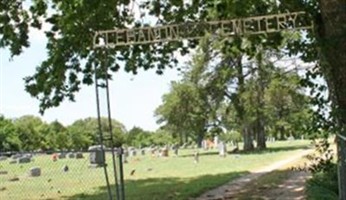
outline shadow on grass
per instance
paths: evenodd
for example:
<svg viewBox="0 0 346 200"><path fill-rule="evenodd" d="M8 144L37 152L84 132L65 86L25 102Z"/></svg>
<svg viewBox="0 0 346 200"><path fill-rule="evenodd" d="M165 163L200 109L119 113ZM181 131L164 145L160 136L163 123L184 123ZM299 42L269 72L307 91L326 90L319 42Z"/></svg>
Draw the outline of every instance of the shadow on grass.
<svg viewBox="0 0 346 200"><path fill-rule="evenodd" d="M309 145L303 144L299 144L301 145L289 146L273 147L269 147L266 149L261 149L263 150L256 149L253 151L242 151L242 150L234 152L233 149L231 149L226 153L231 154L244 154L242 155L249 154L262 154L269 153L286 151L290 151L302 149L309 149L310 147ZM204 156L217 155L220 153L216 151L201 151L203 152L199 152L199 156ZM182 155L179 157L194 157L194 155L193 153L189 153L191 154Z"/></svg>
<svg viewBox="0 0 346 200"><path fill-rule="evenodd" d="M226 183L233 179L238 177L249 172L233 172L229 173L214 175L206 175L197 177L187 178L171 177L173 178L154 178L138 180L129 180L125 181L125 189L126 199L131 200L183 200L198 196L204 192ZM96 193L92 194L80 194L68 197L64 197L64 199L73 200L108 200L108 195L106 187L98 187ZM113 196L115 196L115 188L112 184Z"/></svg>

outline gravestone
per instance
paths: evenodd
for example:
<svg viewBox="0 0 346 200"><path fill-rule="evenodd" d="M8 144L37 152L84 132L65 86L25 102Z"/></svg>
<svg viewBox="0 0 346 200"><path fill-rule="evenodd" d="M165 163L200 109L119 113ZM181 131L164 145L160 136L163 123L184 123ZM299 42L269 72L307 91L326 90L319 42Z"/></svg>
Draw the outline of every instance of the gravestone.
<svg viewBox="0 0 346 200"><path fill-rule="evenodd" d="M41 168L39 167L33 167L31 168L30 168L29 172L29 176L33 177L37 177L41 175Z"/></svg>
<svg viewBox="0 0 346 200"><path fill-rule="evenodd" d="M208 150L208 145L207 140L202 140L202 144L201 144L203 149L206 150Z"/></svg>
<svg viewBox="0 0 346 200"><path fill-rule="evenodd" d="M178 156L178 148L175 148L174 150L173 148L173 152L175 156Z"/></svg>
<svg viewBox="0 0 346 200"><path fill-rule="evenodd" d="M52 153L52 161L56 162L58 159L58 154L54 153L53 155Z"/></svg>
<svg viewBox="0 0 346 200"><path fill-rule="evenodd" d="M144 156L146 152L146 150L147 149L144 148L140 149L140 152L142 156Z"/></svg>
<svg viewBox="0 0 346 200"><path fill-rule="evenodd" d="M188 145L189 144L185 143L182 145L181 146L182 149L186 149Z"/></svg>
<svg viewBox="0 0 346 200"><path fill-rule="evenodd" d="M9 161L9 164L16 164L17 162L17 160L13 159Z"/></svg>
<svg viewBox="0 0 346 200"><path fill-rule="evenodd" d="M19 181L19 178L17 177L13 177L7 180L11 182Z"/></svg>
<svg viewBox="0 0 346 200"><path fill-rule="evenodd" d="M78 152L75 154L77 160L78 159L83 159L84 158L83 153L79 152Z"/></svg>
<svg viewBox="0 0 346 200"><path fill-rule="evenodd" d="M290 135L287 139L289 141L294 141L295 140L294 136Z"/></svg>
<svg viewBox="0 0 346 200"><path fill-rule="evenodd" d="M4 156L0 156L0 161L6 161L8 157Z"/></svg>
<svg viewBox="0 0 346 200"><path fill-rule="evenodd" d="M65 172L68 172L69 170L69 169L68 165L64 165L62 169L64 173Z"/></svg>
<svg viewBox="0 0 346 200"><path fill-rule="evenodd" d="M24 155L18 154L14 154L16 155L12 155L11 158L13 159L17 159L23 156Z"/></svg>
<svg viewBox="0 0 346 200"><path fill-rule="evenodd" d="M21 157L17 159L19 161L17 162L21 164L22 163L30 163L31 162L31 158L29 157L23 156L25 157Z"/></svg>
<svg viewBox="0 0 346 200"><path fill-rule="evenodd" d="M58 156L59 159L65 159L66 157L66 153L60 153Z"/></svg>
<svg viewBox="0 0 346 200"><path fill-rule="evenodd" d="M123 163L128 163L127 157L128 159L129 156L129 151L127 149L123 149L122 156ZM118 155L120 153L117 149Z"/></svg>
<svg viewBox="0 0 346 200"><path fill-rule="evenodd" d="M92 166L96 167L100 167L104 165L105 163L105 155L103 151L102 150L101 145L96 145L94 146L90 146L88 149L90 153L89 155L90 163Z"/></svg>
<svg viewBox="0 0 346 200"><path fill-rule="evenodd" d="M136 153L136 149L132 148L129 150L129 155L132 157L136 156L137 152Z"/></svg>
<svg viewBox="0 0 346 200"><path fill-rule="evenodd" d="M168 157L169 155L169 151L168 147L165 147L161 149L161 157Z"/></svg>
<svg viewBox="0 0 346 200"><path fill-rule="evenodd" d="M178 152L179 146L177 145L173 145L172 148L172 150L175 156L178 156Z"/></svg>
<svg viewBox="0 0 346 200"><path fill-rule="evenodd" d="M194 154L194 163L196 163L196 165L199 161L199 153L197 150Z"/></svg>
<svg viewBox="0 0 346 200"><path fill-rule="evenodd" d="M216 149L219 145L219 138L220 137L216 136L214 138L214 146Z"/></svg>
<svg viewBox="0 0 346 200"><path fill-rule="evenodd" d="M28 154L24 154L23 157L25 157L32 158L33 156L33 154L27 153Z"/></svg>
<svg viewBox="0 0 346 200"><path fill-rule="evenodd" d="M71 152L69 153L67 153L67 157L70 158L75 158L76 157L75 153Z"/></svg>
<svg viewBox="0 0 346 200"><path fill-rule="evenodd" d="M0 171L0 175L7 175L8 173L8 171Z"/></svg>
<svg viewBox="0 0 346 200"><path fill-rule="evenodd" d="M219 154L221 157L225 157L227 152L227 148L224 142L219 142L218 149L219 147Z"/></svg>
<svg viewBox="0 0 346 200"><path fill-rule="evenodd" d="M155 147L151 147L150 150L151 155L154 156L156 154L157 148Z"/></svg>

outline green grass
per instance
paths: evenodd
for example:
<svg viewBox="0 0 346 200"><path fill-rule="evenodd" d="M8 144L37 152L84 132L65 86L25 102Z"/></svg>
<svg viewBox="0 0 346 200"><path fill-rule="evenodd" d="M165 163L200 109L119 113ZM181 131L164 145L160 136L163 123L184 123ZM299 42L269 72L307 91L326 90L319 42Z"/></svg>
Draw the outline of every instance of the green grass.
<svg viewBox="0 0 346 200"><path fill-rule="evenodd" d="M128 159L129 163L124 164L125 188L126 198L132 200L179 199L186 199L197 196L207 190L223 184L252 170L268 165L277 160L281 160L306 147L310 143L307 141L296 141L292 142L282 142L268 143L269 149L264 151L259 151L252 154L242 153L235 155L229 155L224 158L219 157L215 150L206 151L200 150L200 161L197 165L193 161L193 154L195 150L181 150L179 157L171 156L167 158L161 158L153 157L149 155L133 157ZM8 161L0 162L0 170L5 170L10 173L6 175L0 175L0 200L12 199L17 200L26 199L30 200L43 199L67 199L72 200L83 199L98 200L107 199L107 194L105 186L105 180L103 172L103 168L92 169L88 168L89 164L88 156L84 159L79 160L73 159L65 159L52 162L49 156L36 156L34 162L26 164L8 164ZM42 175L36 178L28 177L27 172L32 166L38 166L42 168ZM7 181L8 179L15 176L20 178L20 181L14 182ZM70 169L67 173L62 172L62 168L66 163ZM134 168L136 171L134 175L130 177L130 173ZM111 177L112 189L114 189L114 178ZM111 176L112 170L109 166L108 171ZM111 160L110 156L107 155L107 160Z"/></svg>

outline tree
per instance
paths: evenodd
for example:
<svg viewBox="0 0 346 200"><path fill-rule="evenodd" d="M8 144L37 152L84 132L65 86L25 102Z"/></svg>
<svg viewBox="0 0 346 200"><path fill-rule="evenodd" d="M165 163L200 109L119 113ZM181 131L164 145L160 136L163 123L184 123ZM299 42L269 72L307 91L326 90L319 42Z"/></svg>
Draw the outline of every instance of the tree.
<svg viewBox="0 0 346 200"><path fill-rule="evenodd" d="M310 114L312 110L311 106L309 103L309 99L302 89L299 83L302 79L294 72L285 72L285 70L279 68L274 71L265 94L266 107L268 119L270 121L269 126L272 131L274 138L282 140L290 136L298 137L302 134L302 130L304 130L304 126L312 126Z"/></svg>
<svg viewBox="0 0 346 200"><path fill-rule="evenodd" d="M30 151L34 150L45 149L46 147L46 139L44 134L42 134L45 126L44 122L38 117L37 117L30 115L26 115L14 120L14 126L15 126L18 137L21 142L21 150Z"/></svg>
<svg viewBox="0 0 346 200"><path fill-rule="evenodd" d="M146 131L139 127L133 127L131 130L130 129L126 135L126 139L125 140L127 145L131 146L140 147L145 147L149 146L153 143L151 137L152 133L148 131Z"/></svg>
<svg viewBox="0 0 346 200"><path fill-rule="evenodd" d="M0 151L16 151L20 150L21 145L21 141L20 141L16 132L15 126L11 120L7 119L2 115L0 115Z"/></svg>
<svg viewBox="0 0 346 200"><path fill-rule="evenodd" d="M55 150L60 150L69 149L70 145L71 147L71 142L66 129L62 124L57 121L54 121L48 125L44 133L44 137L46 138L46 144L48 149Z"/></svg>
<svg viewBox="0 0 346 200"><path fill-rule="evenodd" d="M173 131L177 132L180 138L180 143L183 143L183 137L186 143L188 136L192 138L199 144L201 143L205 132L207 121L204 103L197 88L193 84L186 82L171 82L171 89L169 93L163 96L163 104L158 107L155 112L159 123L165 123L165 125L169 125Z"/></svg>
<svg viewBox="0 0 346 200"><path fill-rule="evenodd" d="M87 149L91 145L100 144L100 139L98 125L98 118L91 118L81 119L76 121L68 127L68 134L71 140L71 147L79 149ZM113 136L114 146L118 146L124 143L124 135L126 132L125 126L116 120L112 119ZM101 129L104 139L104 144L109 147L111 146L110 135L110 131L109 127L108 118L101 117Z"/></svg>
<svg viewBox="0 0 346 200"><path fill-rule="evenodd" d="M346 136L346 94L345 90L346 86L346 57L345 53L346 47L346 9L345 2L341 0L330 1L320 0L320 6L321 12L318 19L318 26L319 30L318 35L318 39L321 52L321 58L320 63L322 71L326 78L329 88L331 94L331 98L334 105L335 120L337 123L338 131L341 135ZM339 138L338 143L338 163L339 161L338 170L340 199L346 199L346 155L345 151L346 147L345 141ZM329 17L334 16L336 17Z"/></svg>
<svg viewBox="0 0 346 200"><path fill-rule="evenodd" d="M240 1L236 0L197 0L187 3L183 1L171 0L163 2L159 0L142 2L142 7L148 10L149 14L158 17L157 24L167 24L178 22L217 19L225 19L272 13L284 13L288 11L306 10L315 22L316 32L308 31L305 38L289 44L287 48L290 55L297 54L305 61L319 61L318 65L326 79L330 90L335 119L339 132L346 136L345 130L346 124L346 79L346 57L343 51L346 47L346 10L344 0L289 0L273 0L269 1L259 0ZM122 28L129 24L134 24L132 15L128 14L130 1L111 0L107 1L96 0L84 1L73 0L69 1L51 1L52 10L58 11L51 16L45 17L46 21L52 25L52 29L46 33L49 40L47 47L49 58L40 65L34 75L26 79L27 91L40 100L42 113L47 107L58 106L60 102L66 99L74 100L74 93L78 91L81 83L92 84L92 65L101 65L101 53L90 49L91 36L94 31L116 27ZM27 37L28 24L39 27L38 16L44 16L48 7L44 0L35 0L30 12L22 9L22 0L9 0L0 2L1 21L0 32L5 35L0 39L0 47L9 47L13 54L19 54L23 46L28 46ZM118 59L127 61L125 69L136 73L137 67L156 68L160 74L165 67L177 62L173 56L169 56L175 50L180 50L184 53L196 45L196 41L190 41L187 46L182 42L176 42L168 44L144 45L133 46L129 49L121 48L110 50L107 55L111 68L115 71L120 67L113 62ZM272 34L268 36L264 36L266 45L276 48L282 39L281 34ZM259 41L262 36L250 37L254 48ZM346 156L343 152L339 160L341 164L345 165L344 161ZM81 67L80 59L87 60L86 65ZM346 177L346 170L341 173L340 177ZM236 42L228 45L229 49L235 46ZM79 80L77 74L83 74L83 79ZM341 191L346 191L346 183L341 189ZM346 199L346 192L340 196ZM340 143L341 147L345 149L344 143ZM144 24L136 23L138 27ZM11 19L15 23L8 23Z"/></svg>

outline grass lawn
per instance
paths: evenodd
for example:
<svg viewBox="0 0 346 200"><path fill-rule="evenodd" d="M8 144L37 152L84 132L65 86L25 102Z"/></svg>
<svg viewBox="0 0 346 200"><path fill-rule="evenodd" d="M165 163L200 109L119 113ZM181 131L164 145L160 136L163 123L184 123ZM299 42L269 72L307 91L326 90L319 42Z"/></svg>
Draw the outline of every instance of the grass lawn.
<svg viewBox="0 0 346 200"><path fill-rule="evenodd" d="M124 164L125 187L126 199L133 200L137 200L186 199L197 196L207 190L221 185L254 169L270 164L275 161L286 158L295 153L308 146L311 142L299 140L292 141L268 143L268 150L247 154L243 153L237 154L230 154L223 158L218 156L216 150L208 150L210 151L199 150L200 154L200 163L194 164L193 154L195 150L190 149L180 150L179 157L172 156L165 158L161 158L153 157L149 155L132 157L128 158L128 163ZM35 161L27 164L11 164L7 161L0 161L0 171L8 171L7 175L0 175L0 199L3 200L14 199L12 200L63 199L74 200L81 199L98 200L107 199L107 194L105 186L105 180L102 168L93 169L89 168L89 160L87 154L85 159L63 159L56 162L51 161L50 156L44 155L34 157ZM27 172L32 166L39 166L42 170L42 175L36 178L28 177ZM107 169L111 178L112 188L114 191L114 180L111 166ZM7 180L12 177L19 177L19 181L11 182ZM69 172L63 172L62 168L65 164L69 166ZM107 155L107 161L111 162L111 157ZM131 170L135 170L134 175L130 175Z"/></svg>

